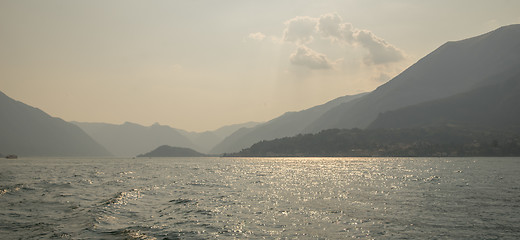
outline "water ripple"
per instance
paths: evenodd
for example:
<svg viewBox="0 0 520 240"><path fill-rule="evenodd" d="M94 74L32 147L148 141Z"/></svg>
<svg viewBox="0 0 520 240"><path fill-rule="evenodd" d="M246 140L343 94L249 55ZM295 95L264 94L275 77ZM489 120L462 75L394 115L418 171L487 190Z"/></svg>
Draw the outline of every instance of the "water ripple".
<svg viewBox="0 0 520 240"><path fill-rule="evenodd" d="M392 239L459 238L520 239L520 175L520 158L262 158L240 159L212 158L192 158L187 159L23 159L7 162L0 171L0 236L9 236L16 239L224 239L265 238L269 239L292 238L340 239L345 238Z"/></svg>

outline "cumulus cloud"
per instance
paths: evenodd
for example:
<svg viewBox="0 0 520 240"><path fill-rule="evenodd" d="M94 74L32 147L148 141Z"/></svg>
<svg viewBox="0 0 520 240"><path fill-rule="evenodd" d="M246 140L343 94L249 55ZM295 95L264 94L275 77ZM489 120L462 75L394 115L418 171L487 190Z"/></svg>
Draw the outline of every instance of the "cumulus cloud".
<svg viewBox="0 0 520 240"><path fill-rule="evenodd" d="M257 33L250 33L248 36L249 39L257 40L258 41L263 41L261 40L265 39L266 35L260 32L255 32Z"/></svg>
<svg viewBox="0 0 520 240"><path fill-rule="evenodd" d="M312 43L314 49L319 41L312 40L330 40L332 44L337 44L343 47L350 47L354 48L359 47L367 50L367 54L364 58L364 63L368 65L377 65L381 66L400 61L405 58L404 52L377 36L372 32L368 30L363 30L355 28L351 23L346 22L336 13L328 13L316 18L308 16L299 16L291 19L285 22L285 27L282 38L279 42L287 42L296 44L299 48L290 57L291 64L306 66L313 69L329 69L332 65L326 55L317 52L307 47ZM257 39L264 39L265 35L258 33L251 33L248 38Z"/></svg>
<svg viewBox="0 0 520 240"><path fill-rule="evenodd" d="M326 38L330 38L334 40L342 42L351 43L354 39L354 29L350 23L343 22L342 18L337 14L325 14L320 16L317 27L317 31L321 33L322 36Z"/></svg>
<svg viewBox="0 0 520 240"><path fill-rule="evenodd" d="M304 66L313 69L330 69L332 66L332 64L328 58L323 54L317 52L305 46L299 46L296 51L290 57L290 62L295 65Z"/></svg>
<svg viewBox="0 0 520 240"><path fill-rule="evenodd" d="M356 35L356 41L368 50L369 54L365 59L365 62L368 64L372 63L375 64L384 64L392 62L396 62L404 59L404 55L402 51L391 45L382 39L376 36L372 32L365 30L359 30Z"/></svg>
<svg viewBox="0 0 520 240"><path fill-rule="evenodd" d="M286 27L284 31L283 38L284 41L299 43L307 43L313 41L313 36L316 32L317 18L313 18L307 16L303 17L296 17L285 22Z"/></svg>

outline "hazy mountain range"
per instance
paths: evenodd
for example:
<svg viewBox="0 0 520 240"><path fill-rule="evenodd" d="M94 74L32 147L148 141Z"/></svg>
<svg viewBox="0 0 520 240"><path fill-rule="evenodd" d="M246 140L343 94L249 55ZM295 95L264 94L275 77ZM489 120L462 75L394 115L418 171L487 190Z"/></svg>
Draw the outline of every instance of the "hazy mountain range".
<svg viewBox="0 0 520 240"><path fill-rule="evenodd" d="M169 145L188 148L195 148L195 145L186 137L171 127L155 124L149 127L142 126L138 124L127 122L121 125L101 123L86 123L72 122L77 125L114 155L127 157L131 156L135 156L142 153L147 152L161 145Z"/></svg>
<svg viewBox="0 0 520 240"><path fill-rule="evenodd" d="M340 97L321 105L297 112L288 112L279 117L262 124L249 128L243 128L232 134L217 145L209 152L216 154L235 152L250 146L258 141L267 140L296 135L303 131L306 127L317 119L323 114L333 108L343 103L346 103L365 95L367 93L357 94L358 95Z"/></svg>
<svg viewBox="0 0 520 240"><path fill-rule="evenodd" d="M473 90L455 95L447 98L427 102L387 112L380 114L376 120L368 128L401 128L426 127L444 125L461 126L484 129L492 129L513 132L520 132L520 67L501 75L493 77L495 81L491 82L486 81L486 84Z"/></svg>
<svg viewBox="0 0 520 240"><path fill-rule="evenodd" d="M406 107L441 99L468 92L504 81L516 75L520 66L520 25L509 25L479 36L459 41L446 43L420 60L397 76L370 93L329 104L322 105L321 110L327 110L317 112L317 116L310 117L305 115L288 120L286 124L278 124L286 115L255 127L259 131L249 130L242 130L230 136L213 149L213 153L236 152L245 146L261 140L268 140L303 133L316 133L322 130L336 128L366 128L381 114L388 117L377 121L373 126L390 127L396 127L397 125L384 125L391 114L382 114L389 111L393 111ZM412 117L428 119L438 119L433 116L440 111L424 113L430 111L424 108L422 112L413 112L409 109L406 115L401 111L391 115L400 120L392 121L396 124L402 121L399 127L416 125ZM495 95L486 97L482 99L467 99L466 105L455 108L456 105L437 106L438 109L446 108L445 115L453 114L446 109L454 111L468 111L463 109L469 107L484 110L479 105L484 103L497 94L488 92ZM292 124L297 122L297 127L289 128L295 131L288 131L283 134L284 128ZM478 116L489 116L494 112L485 112ZM502 110L503 115L509 110ZM302 114L307 111L297 113Z"/></svg>
<svg viewBox="0 0 520 240"><path fill-rule="evenodd" d="M0 153L7 154L15 154L23 156L106 156L111 154L106 149L95 141L78 127L59 118L52 117L39 109L30 106L18 101L13 100L0 91Z"/></svg>
<svg viewBox="0 0 520 240"><path fill-rule="evenodd" d="M343 104L325 113L317 120L308 126L305 132L317 132L321 130L333 128L364 128L377 118L380 113L433 100L440 99L471 90L488 82L495 81L497 76L510 74L508 72L520 69L520 25L510 25L482 35L464 40L446 43L420 60L397 76L362 98L355 101Z"/></svg>
<svg viewBox="0 0 520 240"><path fill-rule="evenodd" d="M135 156L164 145L194 149L194 150L205 153L230 134L240 128L253 126L259 123L252 122L227 126L218 129L214 131L208 131L199 133L186 131L155 123L151 126L143 126L138 124L127 122L122 125L101 123L91 123L73 122L87 133L95 140L107 148L110 152L116 156Z"/></svg>
<svg viewBox="0 0 520 240"><path fill-rule="evenodd" d="M190 132L157 124L147 127L131 123L125 123L120 125L100 123L75 123L80 129L60 119L53 118L41 111L10 99L2 93L0 97L1 112L0 129L2 136L0 152L36 155L104 155L111 153L117 156L132 156L149 151L162 145L189 148L202 152L215 154L236 152L257 142L308 133L316 133L326 129L370 128L371 129L420 127L451 124L491 129L518 130L520 93L520 25L509 25L479 36L455 42L447 42L386 83L369 93L341 97L321 105L298 112L289 112L265 123L248 123L224 127L217 130L200 133Z"/></svg>
<svg viewBox="0 0 520 240"><path fill-rule="evenodd" d="M520 152L520 25L511 25L477 37L445 44L393 79L369 94L342 104L325 113L303 132L320 133L299 135L292 137L260 142L233 155L238 156L517 156Z"/></svg>
<svg viewBox="0 0 520 240"><path fill-rule="evenodd" d="M196 149L201 152L207 153L223 140L238 130L244 128L248 128L253 127L262 123L258 122L246 122L248 123L235 124L221 127L217 129L212 131L198 132L190 132L180 129L176 129L182 134L189 138L197 147Z"/></svg>

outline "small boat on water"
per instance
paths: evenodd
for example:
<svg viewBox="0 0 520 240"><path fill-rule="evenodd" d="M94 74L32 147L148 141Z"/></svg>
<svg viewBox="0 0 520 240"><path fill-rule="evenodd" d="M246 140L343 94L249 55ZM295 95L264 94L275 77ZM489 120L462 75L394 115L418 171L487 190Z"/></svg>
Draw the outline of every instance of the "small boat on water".
<svg viewBox="0 0 520 240"><path fill-rule="evenodd" d="M8 159L16 159L19 157L17 155L11 154L10 155L6 155L5 158Z"/></svg>

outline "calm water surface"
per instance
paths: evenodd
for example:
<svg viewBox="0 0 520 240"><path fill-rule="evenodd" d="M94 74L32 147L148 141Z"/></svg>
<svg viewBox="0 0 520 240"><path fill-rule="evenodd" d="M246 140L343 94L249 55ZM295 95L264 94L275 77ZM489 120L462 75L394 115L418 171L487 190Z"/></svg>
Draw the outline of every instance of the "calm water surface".
<svg viewBox="0 0 520 240"><path fill-rule="evenodd" d="M84 159L24 158L15 160L0 159L0 239L267 239L342 239L347 238L380 239L520 239L520 158L254 158L166 158L144 159Z"/></svg>

